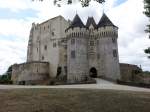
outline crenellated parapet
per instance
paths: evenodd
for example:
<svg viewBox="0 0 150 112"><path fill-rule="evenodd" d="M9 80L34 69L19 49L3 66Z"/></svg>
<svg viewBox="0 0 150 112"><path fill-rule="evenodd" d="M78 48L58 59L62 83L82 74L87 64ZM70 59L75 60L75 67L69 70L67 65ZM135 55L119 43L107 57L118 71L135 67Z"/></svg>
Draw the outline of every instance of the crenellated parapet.
<svg viewBox="0 0 150 112"><path fill-rule="evenodd" d="M76 27L78 28L72 28L66 31L66 37L69 38L75 38L73 37L79 38L83 38L88 36L88 30L86 28L82 28Z"/></svg>
<svg viewBox="0 0 150 112"><path fill-rule="evenodd" d="M106 37L111 38L109 37L113 38L111 37L116 38L118 38L118 28L117 27L109 26L104 26L106 27L102 27L98 28L97 33L96 34L98 38L102 38Z"/></svg>

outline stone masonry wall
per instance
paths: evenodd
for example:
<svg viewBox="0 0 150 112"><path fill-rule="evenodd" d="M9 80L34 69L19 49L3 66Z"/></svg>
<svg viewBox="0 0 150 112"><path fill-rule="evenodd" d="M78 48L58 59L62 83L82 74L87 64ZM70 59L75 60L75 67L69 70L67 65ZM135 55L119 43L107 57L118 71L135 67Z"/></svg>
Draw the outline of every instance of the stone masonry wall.
<svg viewBox="0 0 150 112"><path fill-rule="evenodd" d="M12 76L11 78L14 84L20 84L18 83L24 81L26 84L26 82L31 83L29 82L33 83L37 81L45 81L49 79L49 63L45 62L27 62L29 63L17 64L13 65L12 70Z"/></svg>

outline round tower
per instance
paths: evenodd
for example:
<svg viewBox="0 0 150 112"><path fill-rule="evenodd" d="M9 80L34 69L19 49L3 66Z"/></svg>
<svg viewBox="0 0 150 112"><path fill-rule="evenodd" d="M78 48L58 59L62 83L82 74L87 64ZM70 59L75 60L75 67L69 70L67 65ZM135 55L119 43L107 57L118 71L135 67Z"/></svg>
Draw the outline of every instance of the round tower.
<svg viewBox="0 0 150 112"><path fill-rule="evenodd" d="M102 77L107 79L116 81L116 79L120 79L120 72L119 63L118 46L117 40L118 36L118 27L115 26L106 15L105 13L104 13L97 26L97 35L96 33L97 39L97 55L99 70L98 69L99 73L98 72L99 77Z"/></svg>
<svg viewBox="0 0 150 112"><path fill-rule="evenodd" d="M76 15L73 20L73 21L69 27L66 31L67 39L67 71L67 79L69 83L74 83L83 82L87 80L88 69L87 52L87 30L85 26L78 15Z"/></svg>

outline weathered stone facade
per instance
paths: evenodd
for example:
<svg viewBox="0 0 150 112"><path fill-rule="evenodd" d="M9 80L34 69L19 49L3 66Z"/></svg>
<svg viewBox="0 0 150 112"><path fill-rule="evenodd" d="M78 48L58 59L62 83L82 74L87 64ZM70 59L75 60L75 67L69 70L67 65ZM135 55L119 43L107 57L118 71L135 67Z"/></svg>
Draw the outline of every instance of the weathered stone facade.
<svg viewBox="0 0 150 112"><path fill-rule="evenodd" d="M50 77L49 74L49 63L45 62L26 62L28 63L23 63L18 65L16 64L12 66L12 74L13 74L11 78L12 79L14 84L27 84L25 85L30 84L44 84L48 83L46 82L49 78Z"/></svg>
<svg viewBox="0 0 150 112"><path fill-rule="evenodd" d="M117 42L118 34L118 29L109 19L104 13L101 19L97 25L93 18L88 18L86 25L84 25L77 14L74 19L71 23L67 21L61 16L56 17L46 21L40 24L33 23L30 33L28 46L27 59L27 64L35 61L42 62L46 62L48 63L47 67L45 64L45 71L39 71L46 74L48 69L49 78L62 77L64 76L67 77L67 83L78 83L83 82L87 80L91 77L100 77L115 81L120 78L119 58L118 53L118 46ZM26 75L23 71L22 65L13 66L14 70L12 79L15 83L21 79L25 81L31 79L30 74ZM30 67L27 72L32 74L33 71Z"/></svg>
<svg viewBox="0 0 150 112"><path fill-rule="evenodd" d="M136 65L124 63L120 63L120 73L121 77L120 80L124 82L140 83L145 84L150 84L150 75L147 73L142 71L142 69Z"/></svg>
<svg viewBox="0 0 150 112"><path fill-rule="evenodd" d="M117 42L118 34L118 28L112 24L105 14L104 14L101 19L98 25L96 25L93 18L88 18L88 21L85 27L77 14L72 23L66 32L67 36L67 41L68 39L67 46L68 46L67 53L68 58L67 62L68 72L68 81L72 82L79 81L79 82L85 79L94 73L96 75L93 77L100 77L115 81L115 80L120 78L119 58L118 57L118 46ZM101 21L102 22L104 23L102 25Z"/></svg>
<svg viewBox="0 0 150 112"><path fill-rule="evenodd" d="M130 82L136 80L135 78L137 78L135 76L142 73L142 69L140 68L136 65L128 64L124 63L120 63L120 71L121 79L119 79L126 82Z"/></svg>

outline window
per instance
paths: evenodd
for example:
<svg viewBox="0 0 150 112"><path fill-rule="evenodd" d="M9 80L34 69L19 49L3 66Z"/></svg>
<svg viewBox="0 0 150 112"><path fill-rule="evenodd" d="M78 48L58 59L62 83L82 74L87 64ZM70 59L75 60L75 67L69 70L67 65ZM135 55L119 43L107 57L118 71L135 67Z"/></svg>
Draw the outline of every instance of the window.
<svg viewBox="0 0 150 112"><path fill-rule="evenodd" d="M117 50L113 50L113 57L117 57Z"/></svg>
<svg viewBox="0 0 150 112"><path fill-rule="evenodd" d="M64 66L65 73L67 74L67 66Z"/></svg>
<svg viewBox="0 0 150 112"><path fill-rule="evenodd" d="M45 27L44 25L44 29L45 31Z"/></svg>
<svg viewBox="0 0 150 112"><path fill-rule="evenodd" d="M42 60L44 60L44 56L42 56Z"/></svg>
<svg viewBox="0 0 150 112"><path fill-rule="evenodd" d="M67 59L67 55L65 53L64 58Z"/></svg>
<svg viewBox="0 0 150 112"><path fill-rule="evenodd" d="M53 31L52 34L53 37L55 35Z"/></svg>
<svg viewBox="0 0 150 112"><path fill-rule="evenodd" d="M38 49L37 47L37 51L38 53Z"/></svg>
<svg viewBox="0 0 150 112"><path fill-rule="evenodd" d="M116 38L112 38L112 42L115 43L116 43Z"/></svg>
<svg viewBox="0 0 150 112"><path fill-rule="evenodd" d="M57 77L61 74L62 70L62 69L59 65L57 69L57 73L56 77Z"/></svg>
<svg viewBox="0 0 150 112"><path fill-rule="evenodd" d="M71 51L71 58L75 58L75 51Z"/></svg>
<svg viewBox="0 0 150 112"><path fill-rule="evenodd" d="M98 52L97 57L97 59L100 59L100 54Z"/></svg>
<svg viewBox="0 0 150 112"><path fill-rule="evenodd" d="M53 47L56 47L56 43L53 43Z"/></svg>
<svg viewBox="0 0 150 112"><path fill-rule="evenodd" d="M45 44L44 49L47 50L47 45L46 46Z"/></svg>
<svg viewBox="0 0 150 112"><path fill-rule="evenodd" d="M75 39L71 39L71 44L75 44Z"/></svg>
<svg viewBox="0 0 150 112"><path fill-rule="evenodd" d="M97 45L99 45L99 40L97 40Z"/></svg>
<svg viewBox="0 0 150 112"><path fill-rule="evenodd" d="M94 46L94 41L90 41L90 46Z"/></svg>

